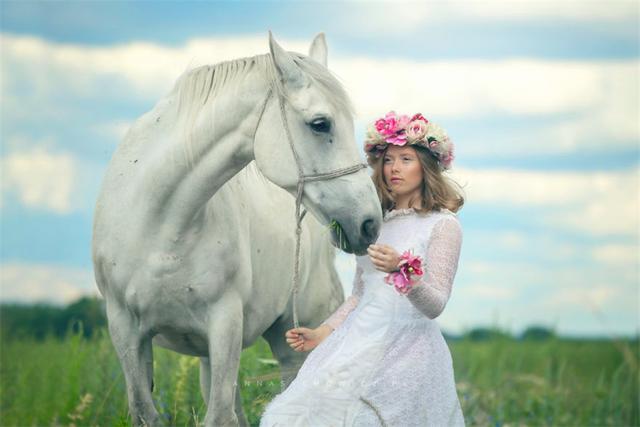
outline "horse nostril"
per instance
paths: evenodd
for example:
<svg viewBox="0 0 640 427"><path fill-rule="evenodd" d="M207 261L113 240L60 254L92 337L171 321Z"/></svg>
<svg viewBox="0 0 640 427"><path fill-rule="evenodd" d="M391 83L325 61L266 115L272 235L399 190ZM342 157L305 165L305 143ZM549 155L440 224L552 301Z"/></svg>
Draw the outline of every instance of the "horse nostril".
<svg viewBox="0 0 640 427"><path fill-rule="evenodd" d="M361 230L363 235L368 241L373 242L377 237L379 231L375 221L372 219L366 219L362 224Z"/></svg>

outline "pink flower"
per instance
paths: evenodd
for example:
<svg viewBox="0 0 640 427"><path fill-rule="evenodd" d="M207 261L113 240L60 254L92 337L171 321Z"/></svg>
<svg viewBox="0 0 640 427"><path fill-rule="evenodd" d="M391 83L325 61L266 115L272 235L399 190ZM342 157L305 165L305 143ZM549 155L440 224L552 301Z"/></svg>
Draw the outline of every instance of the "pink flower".
<svg viewBox="0 0 640 427"><path fill-rule="evenodd" d="M384 141L396 145L404 145L406 142L405 128L410 122L409 116L403 115L398 117L394 111L391 111L383 118L378 119L375 123L375 128L378 133L384 137Z"/></svg>
<svg viewBox="0 0 640 427"><path fill-rule="evenodd" d="M403 133L390 136L386 138L385 137L385 141L391 144L401 146L405 145L407 141L407 136L403 131Z"/></svg>
<svg viewBox="0 0 640 427"><path fill-rule="evenodd" d="M399 266L401 270L405 269L409 274L414 274L420 276L423 274L421 262L421 257L412 255L410 251L405 251L401 256L401 261Z"/></svg>
<svg viewBox="0 0 640 427"><path fill-rule="evenodd" d="M384 118L378 119L375 123L375 128L381 135L386 136L391 136L399 130L398 119L394 111L390 111L390 112L386 114Z"/></svg>
<svg viewBox="0 0 640 427"><path fill-rule="evenodd" d="M428 121L427 119L423 117L421 113L416 113L411 119L412 122L418 120L425 122L423 123L428 123Z"/></svg>
<svg viewBox="0 0 640 427"><path fill-rule="evenodd" d="M385 282L390 285L393 285L398 292L402 294L408 293L418 280L412 276L423 276L422 261L420 257L412 255L410 251L406 251L400 256L401 260L398 266L400 271L390 272L385 278Z"/></svg>
<svg viewBox="0 0 640 427"><path fill-rule="evenodd" d="M403 130L406 128L411 121L411 120L407 115L403 115L397 118L397 129L398 131Z"/></svg>
<svg viewBox="0 0 640 427"><path fill-rule="evenodd" d="M391 133L393 133L389 130L391 126L395 127L395 123L389 123L384 119L378 119L375 123L375 125L376 131L382 135L387 135Z"/></svg>
<svg viewBox="0 0 640 427"><path fill-rule="evenodd" d="M426 134L427 129L427 125L424 121L420 120L412 120L408 125L406 130L406 134L409 142L414 142L422 139Z"/></svg>
<svg viewBox="0 0 640 427"><path fill-rule="evenodd" d="M440 158L440 162L444 168L445 169L449 169L452 163L455 158L454 151L454 147L453 143L451 143L450 150L446 153Z"/></svg>

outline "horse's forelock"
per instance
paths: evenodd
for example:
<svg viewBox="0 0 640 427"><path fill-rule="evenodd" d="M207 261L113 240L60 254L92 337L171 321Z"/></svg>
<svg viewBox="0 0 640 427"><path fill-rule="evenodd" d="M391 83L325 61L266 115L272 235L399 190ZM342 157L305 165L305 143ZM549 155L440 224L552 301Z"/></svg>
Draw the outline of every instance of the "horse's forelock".
<svg viewBox="0 0 640 427"><path fill-rule="evenodd" d="M340 110L345 111L352 115L356 112L353 105L344 87L335 75L323 65L305 55L298 54L294 54L294 61L303 72L315 82L322 91L325 97L336 107Z"/></svg>

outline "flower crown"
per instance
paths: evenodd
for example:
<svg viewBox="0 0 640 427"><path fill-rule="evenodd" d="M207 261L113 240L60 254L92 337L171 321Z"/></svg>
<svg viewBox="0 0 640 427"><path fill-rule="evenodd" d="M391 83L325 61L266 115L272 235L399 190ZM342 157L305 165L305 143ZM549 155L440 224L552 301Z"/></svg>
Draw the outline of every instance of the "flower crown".
<svg viewBox="0 0 640 427"><path fill-rule="evenodd" d="M377 120L368 129L365 144L365 150L367 154L368 160L371 165L382 154L389 144L400 146L408 145L417 145L427 148L439 162L441 169L446 170L450 169L454 156L454 145L443 129L434 123L430 122L419 113L410 118L406 115L398 116L394 111L390 111L384 117Z"/></svg>

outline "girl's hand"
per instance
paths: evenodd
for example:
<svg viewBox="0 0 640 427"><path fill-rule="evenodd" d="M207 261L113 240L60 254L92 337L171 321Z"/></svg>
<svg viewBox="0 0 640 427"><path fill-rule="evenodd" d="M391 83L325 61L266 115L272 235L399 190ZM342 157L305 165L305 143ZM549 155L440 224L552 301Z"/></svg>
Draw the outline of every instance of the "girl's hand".
<svg viewBox="0 0 640 427"><path fill-rule="evenodd" d="M311 329L303 327L290 329L285 334L286 341L293 350L297 352L305 352L313 350L316 347L334 330L325 324L315 329Z"/></svg>
<svg viewBox="0 0 640 427"><path fill-rule="evenodd" d="M388 245L382 244L373 244L368 247L368 254L376 269L388 273L398 270L398 264L400 263L401 259L398 253L393 248Z"/></svg>

